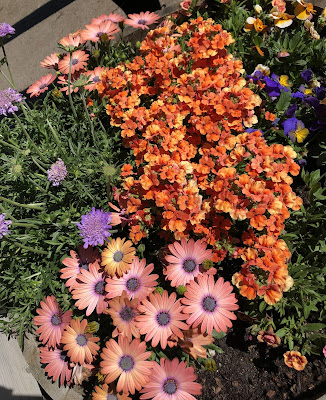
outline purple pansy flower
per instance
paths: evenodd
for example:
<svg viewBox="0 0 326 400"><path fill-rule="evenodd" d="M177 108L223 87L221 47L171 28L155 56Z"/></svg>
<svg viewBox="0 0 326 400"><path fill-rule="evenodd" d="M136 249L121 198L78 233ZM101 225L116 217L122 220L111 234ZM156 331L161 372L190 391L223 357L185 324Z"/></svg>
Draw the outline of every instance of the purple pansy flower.
<svg viewBox="0 0 326 400"><path fill-rule="evenodd" d="M10 233L9 229L8 231L8 226L13 222L9 220L5 220L5 214L0 214L0 239L2 239L5 235L9 235Z"/></svg>
<svg viewBox="0 0 326 400"><path fill-rule="evenodd" d="M292 141L294 144L297 140L299 142L297 143L302 143L304 139L305 139L309 132L305 127L304 123L300 120L296 119L298 118L293 117L286 120L282 123L284 130L284 134L289 137Z"/></svg>
<svg viewBox="0 0 326 400"><path fill-rule="evenodd" d="M7 114L12 113L18 111L18 107L13 103L18 103L22 101L23 97L19 92L12 88L8 88L8 89L0 91L0 115L4 115L7 116Z"/></svg>
<svg viewBox="0 0 326 400"><path fill-rule="evenodd" d="M64 180L67 175L67 170L64 162L60 159L54 163L47 172L48 174L48 180L51 181L53 186L57 186Z"/></svg>
<svg viewBox="0 0 326 400"><path fill-rule="evenodd" d="M244 131L250 133L258 131L262 134L262 136L264 135L263 131L259 130L261 129L248 128Z"/></svg>
<svg viewBox="0 0 326 400"><path fill-rule="evenodd" d="M103 245L105 240L106 240L112 235L109 231L112 227L110 223L112 219L110 212L104 212L103 210L95 209L94 206L89 214L82 215L81 223L78 223L77 226L80 230L80 235L83 239L84 243L83 247L86 248L89 246Z"/></svg>
<svg viewBox="0 0 326 400"><path fill-rule="evenodd" d="M8 35L9 34L13 34L15 33L15 29L10 25L7 23L0 23L0 37L4 37Z"/></svg>
<svg viewBox="0 0 326 400"><path fill-rule="evenodd" d="M304 82L309 82L312 78L312 72L310 68L309 68L305 70L300 73L301 77L306 81Z"/></svg>
<svg viewBox="0 0 326 400"><path fill-rule="evenodd" d="M292 105L288 107L288 108L285 112L285 116L292 118L295 117L296 112L298 107L296 103Z"/></svg>

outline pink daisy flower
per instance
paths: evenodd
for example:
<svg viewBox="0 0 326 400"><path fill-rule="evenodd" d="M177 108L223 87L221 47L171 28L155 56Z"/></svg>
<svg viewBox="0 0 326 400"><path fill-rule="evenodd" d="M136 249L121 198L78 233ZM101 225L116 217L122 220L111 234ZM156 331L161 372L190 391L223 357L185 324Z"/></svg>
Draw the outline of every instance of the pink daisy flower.
<svg viewBox="0 0 326 400"><path fill-rule="evenodd" d="M230 312L238 309L237 300L234 293L232 293L233 287L221 277L214 283L214 276L205 274L197 276L197 282L191 281L187 286L187 290L184 295L186 297L181 300L184 305L185 303L184 311L190 315L186 322L194 328L201 324L201 331L203 334L206 330L208 334L212 334L213 328L218 332L222 331L226 332L228 327L232 327L231 321L236 319L235 313Z"/></svg>
<svg viewBox="0 0 326 400"><path fill-rule="evenodd" d="M79 47L80 45L85 43L85 42L81 37L79 30L78 32L74 33L75 34L70 34L67 36L62 38L59 42L62 46L67 48L66 51L71 50L69 49L73 50L75 48Z"/></svg>
<svg viewBox="0 0 326 400"><path fill-rule="evenodd" d="M138 392L143 386L149 382L149 377L151 374L153 362L146 360L151 356L151 352L146 350L146 343L139 340L141 339L134 339L131 343L127 337L118 336L118 343L112 339L106 342L106 344L100 356L102 360L100 363L101 370L101 374L106 375L105 383L110 383L118 379L116 391L121 392L134 394L136 389Z"/></svg>
<svg viewBox="0 0 326 400"><path fill-rule="evenodd" d="M77 87L73 88L73 83L79 79L81 74L86 71L84 69L80 69L82 70L77 71L71 75L71 82L70 89L71 93L77 93L79 89L79 87ZM60 91L65 92L67 96L68 94L68 75L60 75L58 79L58 83L62 85L67 85L60 89Z"/></svg>
<svg viewBox="0 0 326 400"><path fill-rule="evenodd" d="M161 296L158 292L148 296L149 300L143 299L141 304L137 308L143 315L136 317L136 322L141 334L146 334L145 341L152 340L152 346L155 347L160 343L162 349L165 349L168 343L168 338L173 334L180 338L183 338L183 334L180 330L188 330L189 328L187 324L181 321L186 319L189 316L182 312L183 308L179 300L176 301L176 294L175 292L168 296L168 292L164 290Z"/></svg>
<svg viewBox="0 0 326 400"><path fill-rule="evenodd" d="M51 69L58 69L59 58L57 54L58 53L52 53L51 55L46 57L43 61L44 62L40 62L41 67Z"/></svg>
<svg viewBox="0 0 326 400"><path fill-rule="evenodd" d="M40 339L45 346L46 343L50 347L56 347L60 342L62 334L65 328L70 322L72 318L72 311L68 311L63 314L62 310L61 310L55 297L52 295L47 297L40 303L42 308L35 310L39 315L34 317L34 324L39 327L36 331L37 334L40 334Z"/></svg>
<svg viewBox="0 0 326 400"><path fill-rule="evenodd" d="M76 282L76 278L79 273L83 270L89 270L89 266L99 262L100 258L98 249L93 248L89 246L86 250L81 244L78 248L78 253L72 250L70 252L71 257L67 257L62 260L62 263L67 267L60 269L61 275L61 279L68 279L65 285L68 287L73 288Z"/></svg>
<svg viewBox="0 0 326 400"><path fill-rule="evenodd" d="M63 74L69 74L70 57L72 58L72 62L71 71L72 74L77 71L84 69L86 67L89 56L88 54L81 50L77 50L70 55L71 54L66 54L61 61L60 60L58 65L59 71Z"/></svg>
<svg viewBox="0 0 326 400"><path fill-rule="evenodd" d="M30 94L30 97L36 96L37 97L42 93L43 93L48 90L48 88L52 82L56 79L56 75L52 75L51 73L40 78L40 80L31 85L27 90L26 93Z"/></svg>
<svg viewBox="0 0 326 400"><path fill-rule="evenodd" d="M89 316L94 310L96 308L96 314L102 314L104 310L109 306L105 299L105 280L106 276L100 268L99 263L89 264L89 270L82 269L80 273L77 276L77 280L74 286L72 291L73 299L77 300L75 306L80 310L86 309L86 316Z"/></svg>
<svg viewBox="0 0 326 400"><path fill-rule="evenodd" d="M53 382L57 381L60 377L60 386L63 386L65 382L69 385L71 384L70 380L72 372L72 368L70 368L70 361L66 354L63 350L57 348L51 349L47 347L40 347L40 360L42 364L49 364L45 368L45 372L47 372L48 376L52 378Z"/></svg>
<svg viewBox="0 0 326 400"><path fill-rule="evenodd" d="M165 260L169 263L164 272L167 280L171 280L171 286L176 287L181 285L185 285L200 274L202 274L199 269L200 264L205 260L211 260L213 256L212 251L206 248L206 245L199 240L195 242L191 238L188 243L183 237L181 243L175 242L169 245L168 247L172 255L166 255Z"/></svg>
<svg viewBox="0 0 326 400"><path fill-rule="evenodd" d="M102 67L98 66L92 71L87 71L86 74L88 78L88 81L92 82L87 85L85 85L85 89L91 91L95 90L98 83L99 82L101 82L100 76L103 71L104 69L105 71L105 67Z"/></svg>
<svg viewBox="0 0 326 400"><path fill-rule="evenodd" d="M153 264L146 265L146 259L142 259L140 262L138 257L135 257L128 272L119 278L115 276L106 280L107 284L105 289L108 294L105 296L109 299L119 296L121 296L122 292L125 290L130 300L131 299L136 298L140 301L153 291L157 285L157 280L159 276L155 274L150 275L154 268Z"/></svg>
<svg viewBox="0 0 326 400"><path fill-rule="evenodd" d="M148 29L149 29L149 25L151 25L157 22L160 18L161 17L152 12L147 11L144 13L145 12L141 12L138 14L128 14L129 19L126 19L125 22L126 25L129 25L135 28Z"/></svg>
<svg viewBox="0 0 326 400"><path fill-rule="evenodd" d="M185 361L179 363L179 359L175 358L171 361L162 357L159 364L155 363L153 367L153 371L149 382L139 393L144 393L139 399L166 400L197 400L191 394L197 395L201 394L202 387L199 383L193 382L198 378L194 371L193 367L187 368Z"/></svg>
<svg viewBox="0 0 326 400"><path fill-rule="evenodd" d="M101 39L106 38L104 39L109 40L114 39L114 36L119 30L118 26L114 23L110 21L105 21L97 25L86 25L86 29L82 30L81 33L82 37L85 41L89 40L93 42L97 42Z"/></svg>
<svg viewBox="0 0 326 400"><path fill-rule="evenodd" d="M103 14L96 18L94 18L91 20L91 24L94 25L99 25L103 22L108 21L110 21L114 23L118 23L124 21L125 19L125 17L121 15L114 13L110 13L109 15Z"/></svg>

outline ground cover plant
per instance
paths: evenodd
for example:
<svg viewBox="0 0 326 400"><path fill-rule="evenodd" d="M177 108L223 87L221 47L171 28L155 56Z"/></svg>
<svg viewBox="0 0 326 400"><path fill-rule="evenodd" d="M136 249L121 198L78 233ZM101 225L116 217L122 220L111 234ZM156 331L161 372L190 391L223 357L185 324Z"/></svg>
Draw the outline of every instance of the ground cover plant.
<svg viewBox="0 0 326 400"><path fill-rule="evenodd" d="M286 367L302 372L311 359L324 357L325 349L325 216L324 176L321 171L325 161L325 43L322 29L325 23L325 12L313 23L314 7L301 1L294 4L293 15L287 13L282 0L250 6L236 1L201 4L184 0L179 10L151 31L148 27L160 19L153 12L125 17L114 14L99 16L83 29L59 40L60 53L53 53L40 64L51 71L26 90L31 97L44 96L32 105L15 90L4 46L1 72L12 86L1 94L1 211L0 218L1 272L1 303L9 312L9 321L0 321L5 332L18 331L22 342L25 331L35 329L40 342L40 360L49 378L61 385L86 385L86 392L92 399L192 399L203 391L195 371L216 369L215 356L223 351L218 345L238 318L248 322L246 337L282 350ZM133 46L123 37L125 24L144 30L143 40ZM10 26L2 25L3 36L14 33Z"/></svg>

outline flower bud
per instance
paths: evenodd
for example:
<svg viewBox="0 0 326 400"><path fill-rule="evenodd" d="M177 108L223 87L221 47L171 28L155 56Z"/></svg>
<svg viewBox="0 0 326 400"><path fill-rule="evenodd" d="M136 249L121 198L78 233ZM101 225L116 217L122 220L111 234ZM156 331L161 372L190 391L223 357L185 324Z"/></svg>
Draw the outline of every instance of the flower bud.
<svg viewBox="0 0 326 400"><path fill-rule="evenodd" d="M142 42L138 41L135 43L135 46L138 50L141 46L141 43Z"/></svg>
<svg viewBox="0 0 326 400"><path fill-rule="evenodd" d="M216 365L215 361L212 359L207 359L205 362L205 369L212 372L215 372L217 368Z"/></svg>
<svg viewBox="0 0 326 400"><path fill-rule="evenodd" d="M97 48L95 51L94 49L93 56L96 60L97 59L100 57L100 52Z"/></svg>
<svg viewBox="0 0 326 400"><path fill-rule="evenodd" d="M145 249L145 245L144 244L140 244L137 248L137 249L142 255L144 253Z"/></svg>
<svg viewBox="0 0 326 400"><path fill-rule="evenodd" d="M212 260L206 259L208 260L204 260L202 264L203 268L206 270L208 270L213 267L214 264Z"/></svg>
<svg viewBox="0 0 326 400"><path fill-rule="evenodd" d="M89 323L88 323L86 328L85 333L89 333L92 334L98 332L99 327L99 323L95 322L97 321L93 321Z"/></svg>
<svg viewBox="0 0 326 400"><path fill-rule="evenodd" d="M258 14L260 14L262 11L262 7L259 5L257 3L254 7L255 12Z"/></svg>
<svg viewBox="0 0 326 400"><path fill-rule="evenodd" d="M179 285L181 286L178 286L176 290L177 294L181 295L182 297L184 294L187 290L187 288L183 285Z"/></svg>
<svg viewBox="0 0 326 400"><path fill-rule="evenodd" d="M162 295L162 294L164 291L164 289L163 288L159 286L160 287L156 287L156 290L155 288L154 293L158 293Z"/></svg>
<svg viewBox="0 0 326 400"><path fill-rule="evenodd" d="M103 167L103 171L104 175L105 175L109 177L113 177L116 173L116 168L114 166L110 165L109 166L108 164Z"/></svg>

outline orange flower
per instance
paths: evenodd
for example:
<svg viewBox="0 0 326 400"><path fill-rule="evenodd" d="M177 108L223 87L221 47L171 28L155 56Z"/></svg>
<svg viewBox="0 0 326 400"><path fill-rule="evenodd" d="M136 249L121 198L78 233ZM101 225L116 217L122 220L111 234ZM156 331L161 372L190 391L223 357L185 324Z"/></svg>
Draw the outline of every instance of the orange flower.
<svg viewBox="0 0 326 400"><path fill-rule="evenodd" d="M271 325L270 325L267 331L259 331L257 337L257 339L261 342L265 343L270 346L275 348L279 346L281 342L281 339L275 334Z"/></svg>
<svg viewBox="0 0 326 400"><path fill-rule="evenodd" d="M279 286L275 284L270 284L272 285L264 285L259 288L257 292L258 295L260 296L264 295L264 299L267 304L272 305L273 305L283 297L282 292Z"/></svg>
<svg viewBox="0 0 326 400"><path fill-rule="evenodd" d="M288 367L296 369L297 371L301 371L304 369L308 362L306 357L302 355L301 354L300 352L296 351L288 351L283 355L284 357L284 361L285 363Z"/></svg>
<svg viewBox="0 0 326 400"><path fill-rule="evenodd" d="M265 119L270 121L274 121L276 117L276 115L272 113L271 113L268 111L266 111L265 115Z"/></svg>

